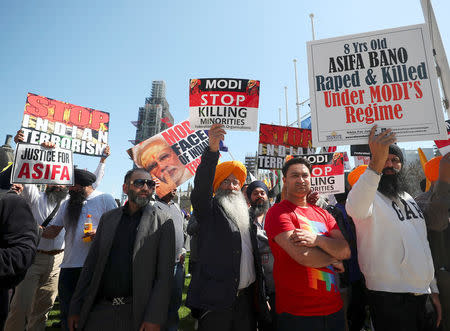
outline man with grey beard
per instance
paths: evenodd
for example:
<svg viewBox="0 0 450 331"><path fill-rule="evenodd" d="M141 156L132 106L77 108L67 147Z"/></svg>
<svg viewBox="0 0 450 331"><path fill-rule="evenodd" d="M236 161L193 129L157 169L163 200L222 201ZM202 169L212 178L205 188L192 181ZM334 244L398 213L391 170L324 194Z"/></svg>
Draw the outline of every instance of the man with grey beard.
<svg viewBox="0 0 450 331"><path fill-rule="evenodd" d="M54 239L40 238L35 259L32 265L28 270L24 280L16 287L4 331L27 330L44 330L48 314L53 306L58 291L58 281L60 270L60 265L63 259L65 230L63 230ZM69 187L58 185L47 185L45 192L40 192L36 184L24 184L21 195L26 200L32 211L35 220L44 229L57 214L62 202L68 198ZM95 172L96 180L93 184L94 189L98 185L103 176L106 158L110 155L108 146ZM16 142L23 142L23 133L19 130L15 138ZM55 143L46 142L41 144L44 148L55 148Z"/></svg>
<svg viewBox="0 0 450 331"><path fill-rule="evenodd" d="M129 196L126 205L107 212L101 218L94 242L84 265L77 285L71 301L68 325L70 330L99 330L126 331L130 330L151 331L159 331L166 320L173 276L175 253L175 233L173 220L159 205L149 205L155 184L151 176L145 169L138 168L126 172L122 191Z"/></svg>
<svg viewBox="0 0 450 331"><path fill-rule="evenodd" d="M267 331L276 330L275 323L276 316L275 311L275 286L273 276L273 268L274 258L270 248L267 235L264 229L265 216L270 206L268 195L269 190L264 182L257 180L249 184L246 191L247 199L250 204L249 212L252 225L252 230L257 239L258 249L258 254L264 275L264 285L265 295L269 303L271 316L271 320L259 318L258 323L258 330L263 331Z"/></svg>
<svg viewBox="0 0 450 331"><path fill-rule="evenodd" d="M244 165L237 161L229 161L218 164L220 142L226 133L222 125L214 124L209 131L209 146L203 154L201 164L198 166L194 181L194 188L191 195L191 201L199 225L198 246L199 262L193 274L188 293L187 304L197 316L199 321L199 330L236 331L248 331L256 329L254 299L258 298L259 312L263 311L266 304L262 288L263 280L262 268L259 262L256 237L251 228L247 204L241 190L246 177L246 170Z"/></svg>

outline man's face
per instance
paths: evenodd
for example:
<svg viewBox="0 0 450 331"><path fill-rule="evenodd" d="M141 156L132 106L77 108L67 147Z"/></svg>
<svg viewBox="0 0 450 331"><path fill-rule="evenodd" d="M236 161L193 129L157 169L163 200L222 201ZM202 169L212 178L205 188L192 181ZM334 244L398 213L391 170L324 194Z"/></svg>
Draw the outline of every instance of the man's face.
<svg viewBox="0 0 450 331"><path fill-rule="evenodd" d="M402 166L402 164L399 157L393 154L388 154L388 157L385 163L383 170L383 174L387 175L391 175L396 174L401 170Z"/></svg>
<svg viewBox="0 0 450 331"><path fill-rule="evenodd" d="M223 180L219 187L221 190L226 191L233 191L240 190L241 188L241 184L239 180L239 179L236 178L234 174L230 174L227 178Z"/></svg>
<svg viewBox="0 0 450 331"><path fill-rule="evenodd" d="M310 173L308 168L303 164L297 163L299 164L294 164L289 167L285 177L283 177L284 186L286 187L286 192L287 196L291 195L298 196L302 196L307 195L310 191L311 185L310 180L311 178Z"/></svg>
<svg viewBox="0 0 450 331"><path fill-rule="evenodd" d="M176 185L180 185L185 170L185 166L180 162L177 156L170 146L162 142L161 143L151 145L150 147L144 150L141 157L144 168L146 169L153 175L162 181L167 183L166 177L170 178L174 181Z"/></svg>
<svg viewBox="0 0 450 331"><path fill-rule="evenodd" d="M128 199L135 204L140 207L145 206L149 202L154 191L155 185L150 174L142 171L135 171L132 175L127 183L123 184L123 189L124 193L128 195Z"/></svg>
<svg viewBox="0 0 450 331"><path fill-rule="evenodd" d="M257 206L257 205L261 206L264 205L265 201L268 201L268 198L265 190L259 187L256 187L252 192L250 197L251 199L251 205L253 206Z"/></svg>

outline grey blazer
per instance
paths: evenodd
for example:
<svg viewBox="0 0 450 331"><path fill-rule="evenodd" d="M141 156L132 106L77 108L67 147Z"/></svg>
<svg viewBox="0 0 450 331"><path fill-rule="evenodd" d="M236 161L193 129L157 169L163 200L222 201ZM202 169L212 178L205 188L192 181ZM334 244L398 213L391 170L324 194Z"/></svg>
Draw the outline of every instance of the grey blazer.
<svg viewBox="0 0 450 331"><path fill-rule="evenodd" d="M138 331L143 321L162 325L166 322L174 269L175 253L175 233L173 222L169 215L162 211L159 207L148 205L143 212L136 236L133 254L133 321L134 329ZM122 216L124 207L120 207L102 215L94 240L84 265L70 304L69 316L80 315L78 330L83 330L88 316L94 305L105 266L107 262L116 230Z"/></svg>

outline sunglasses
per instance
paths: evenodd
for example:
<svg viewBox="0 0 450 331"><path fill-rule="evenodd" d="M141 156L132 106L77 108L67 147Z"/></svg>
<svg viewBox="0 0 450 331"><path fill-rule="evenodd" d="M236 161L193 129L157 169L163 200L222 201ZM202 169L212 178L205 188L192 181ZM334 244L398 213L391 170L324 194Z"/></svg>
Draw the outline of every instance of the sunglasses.
<svg viewBox="0 0 450 331"><path fill-rule="evenodd" d="M148 188L153 188L155 185L155 181L154 181L150 179L137 179L133 181L130 181L130 185L131 184L138 188L142 188L146 184Z"/></svg>

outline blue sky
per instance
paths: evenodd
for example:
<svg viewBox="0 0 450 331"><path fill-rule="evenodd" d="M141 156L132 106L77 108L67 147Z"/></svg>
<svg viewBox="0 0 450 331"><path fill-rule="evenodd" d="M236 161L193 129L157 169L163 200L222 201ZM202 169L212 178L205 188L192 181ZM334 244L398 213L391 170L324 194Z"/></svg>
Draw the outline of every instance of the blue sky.
<svg viewBox="0 0 450 331"><path fill-rule="evenodd" d="M110 133L111 156L108 160L105 177L99 189L119 197L124 173L133 165L125 152L131 145L127 140L134 139L135 129L129 121L137 120L138 109L150 94L152 80L166 80L167 98L176 123L188 117L188 82L190 78L215 77L231 77L257 79L261 80L260 123L278 123L278 107L284 107L284 86L288 86L289 122L296 119L293 59L298 58L300 100L308 98L306 44L311 38L309 13L315 13L316 40L325 38L422 23L424 20L419 0L337 1L267 1L263 0L231 1L43 1L0 1L0 87L2 124L0 128L1 143L7 133L14 134L20 127L27 91L56 99L109 112L111 116ZM226 141L234 157L243 161L245 155L257 152L257 132L229 132ZM446 16L450 11L450 2L446 0L432 0L445 48L450 53L450 22ZM99 159L75 155L75 162L80 166L94 170ZM428 141L407 145L407 147L432 146ZM226 153L224 159L231 159Z"/></svg>

